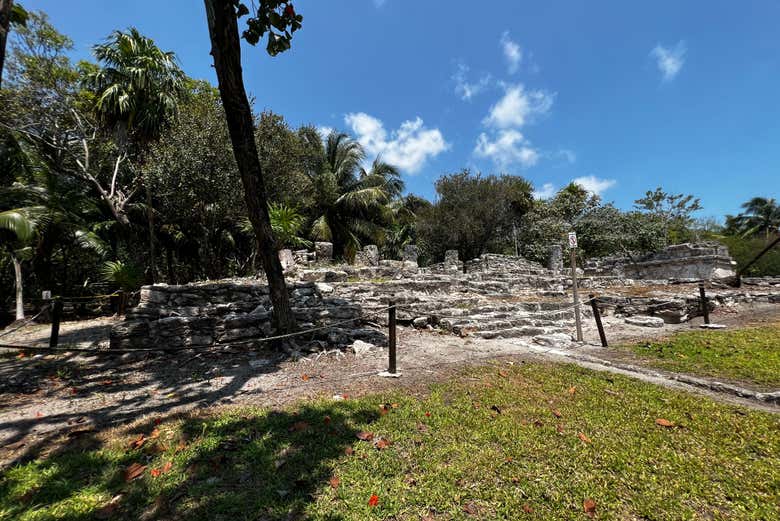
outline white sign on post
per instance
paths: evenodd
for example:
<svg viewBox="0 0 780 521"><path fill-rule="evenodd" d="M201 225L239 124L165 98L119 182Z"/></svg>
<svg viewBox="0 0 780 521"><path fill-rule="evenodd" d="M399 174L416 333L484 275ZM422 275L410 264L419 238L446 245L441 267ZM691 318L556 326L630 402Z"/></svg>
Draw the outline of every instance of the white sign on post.
<svg viewBox="0 0 780 521"><path fill-rule="evenodd" d="M49 290L45 290L43 291L42 292L42 299L45 300L51 300L51 291Z"/></svg>
<svg viewBox="0 0 780 521"><path fill-rule="evenodd" d="M569 232L568 235L568 240L569 248L572 249L577 248L578 245L577 240L576 232Z"/></svg>

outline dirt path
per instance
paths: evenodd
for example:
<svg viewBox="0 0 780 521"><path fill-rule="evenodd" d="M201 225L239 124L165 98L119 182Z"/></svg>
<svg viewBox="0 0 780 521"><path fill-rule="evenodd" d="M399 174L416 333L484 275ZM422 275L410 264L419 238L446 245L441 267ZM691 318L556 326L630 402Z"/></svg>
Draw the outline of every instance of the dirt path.
<svg viewBox="0 0 780 521"><path fill-rule="evenodd" d="M341 394L355 395L396 387L415 388L448 377L461 366L499 359L520 363L526 360L548 360L574 362L587 367L621 373L670 387L692 390L740 405L778 411L777 407L704 390L664 376L637 373L599 362L608 361L612 351L593 344L598 337L594 328L586 324L585 337L591 344L545 348L525 340L487 340L464 338L405 328L399 330L399 368L404 375L400 378L383 378L376 375L387 367L387 350L378 348L363 356L333 351L294 360L268 352L244 352L231 350L166 354L135 353L96 356L91 354L41 355L19 359L8 357L0 362L0 449L0 463L33 455L42 447L77 433L110 426L120 426L146 416L160 416L222 405L282 405L303 398ZM616 317L605 317L611 342L665 336L675 331L698 328L698 322L654 329L626 325ZM98 344L112 321L104 318L91 321L64 323L61 331L68 344L84 346ZM714 320L738 325L757 318L763 311L755 311L730 317L715 315ZM18 334L27 342L49 334L45 327L36 326ZM780 310L774 305L768 313L776 318Z"/></svg>

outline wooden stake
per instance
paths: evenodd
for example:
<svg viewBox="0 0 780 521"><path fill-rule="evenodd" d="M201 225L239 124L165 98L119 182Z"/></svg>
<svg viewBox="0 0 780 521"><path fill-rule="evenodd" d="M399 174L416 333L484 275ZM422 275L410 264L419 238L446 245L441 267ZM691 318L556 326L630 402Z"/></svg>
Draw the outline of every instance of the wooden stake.
<svg viewBox="0 0 780 521"><path fill-rule="evenodd" d="M601 343L603 347L608 347L607 341L600 315L600 311L597 304L595 295L591 294L590 293L589 297L598 331L600 337Z"/></svg>

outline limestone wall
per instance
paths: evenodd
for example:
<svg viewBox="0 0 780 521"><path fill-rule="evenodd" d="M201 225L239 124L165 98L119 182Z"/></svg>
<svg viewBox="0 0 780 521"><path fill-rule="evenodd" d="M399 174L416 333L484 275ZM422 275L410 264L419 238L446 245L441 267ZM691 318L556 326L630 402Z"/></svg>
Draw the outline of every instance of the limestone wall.
<svg viewBox="0 0 780 521"><path fill-rule="evenodd" d="M125 320L111 328L111 348L179 348L196 345L224 344L247 339L260 339L274 334L271 321L272 307L267 286L255 281L241 279L233 281L208 282L174 286L162 284L142 287L139 305L128 312ZM311 282L302 282L289 286L291 303L300 328L306 329L348 320L352 321L340 326L316 333L307 338L321 339L335 346L344 345L358 338L377 337L374 330L361 329L359 317L362 311L360 306L332 295L332 286Z"/></svg>

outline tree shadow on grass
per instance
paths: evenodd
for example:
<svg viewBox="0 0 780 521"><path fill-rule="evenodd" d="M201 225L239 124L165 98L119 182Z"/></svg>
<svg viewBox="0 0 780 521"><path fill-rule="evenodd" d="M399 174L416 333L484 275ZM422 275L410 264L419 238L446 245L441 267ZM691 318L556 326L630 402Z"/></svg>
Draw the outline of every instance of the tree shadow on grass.
<svg viewBox="0 0 780 521"><path fill-rule="evenodd" d="M107 446L89 434L80 441L88 445L71 447L27 465L0 473L0 513L18 517L36 510L41 517L71 520L101 519L126 519L251 520L344 519L339 515L314 509L310 506L319 494L331 494L329 482L337 460L348 457L346 449L356 442L359 429L379 418L378 412L352 402L314 402L290 411L262 411L237 409L212 417L187 416L179 423L158 426L159 435L145 440L139 447L128 448L115 440ZM128 482L126 472L132 464L146 465L139 478ZM118 497L116 501L107 507L107 498ZM132 440L138 432L124 432ZM156 427L148 425L146 436Z"/></svg>

